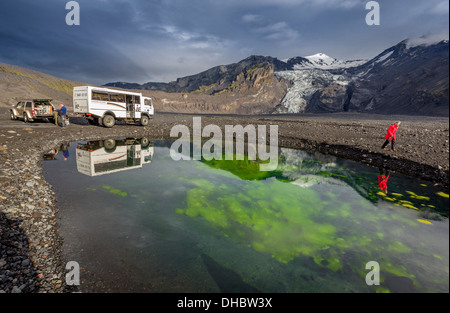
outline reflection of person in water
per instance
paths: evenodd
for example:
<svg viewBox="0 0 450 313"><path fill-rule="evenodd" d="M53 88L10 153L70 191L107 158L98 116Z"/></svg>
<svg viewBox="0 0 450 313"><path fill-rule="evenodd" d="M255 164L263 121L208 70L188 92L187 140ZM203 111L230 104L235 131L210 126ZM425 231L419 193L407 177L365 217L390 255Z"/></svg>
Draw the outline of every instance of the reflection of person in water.
<svg viewBox="0 0 450 313"><path fill-rule="evenodd" d="M59 150L60 149L56 148L50 151L45 154L44 155L44 160L56 160L56 156Z"/></svg>
<svg viewBox="0 0 450 313"><path fill-rule="evenodd" d="M61 148L60 149L63 153L64 161L68 161L67 160L69 157L69 151L70 143L64 142L65 143L61 144Z"/></svg>
<svg viewBox="0 0 450 313"><path fill-rule="evenodd" d="M387 183L390 176L390 174L388 170L380 169L380 172L378 178L378 185L381 190L386 194L388 193L387 188Z"/></svg>

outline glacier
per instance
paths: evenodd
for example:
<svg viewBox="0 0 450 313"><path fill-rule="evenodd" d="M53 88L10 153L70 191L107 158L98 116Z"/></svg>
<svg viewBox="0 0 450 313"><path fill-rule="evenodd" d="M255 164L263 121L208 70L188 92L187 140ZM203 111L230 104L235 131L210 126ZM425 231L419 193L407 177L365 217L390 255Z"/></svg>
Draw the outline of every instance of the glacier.
<svg viewBox="0 0 450 313"><path fill-rule="evenodd" d="M276 108L274 113L283 114L290 114L305 113L313 95L318 91L323 89L329 86L333 83L346 86L352 82L352 78L346 74L345 70L351 68L357 67L366 63L368 60L341 61L322 53L318 53L313 55L300 58L302 60L294 65L292 70L274 72L277 77L290 81L292 85L288 89L286 94L282 101ZM285 60L288 62L295 59Z"/></svg>
<svg viewBox="0 0 450 313"><path fill-rule="evenodd" d="M292 86L288 89L286 94L279 106L276 109L276 113L288 113L292 114L303 113L305 112L308 104L314 94L318 91L329 86L331 83L335 83L346 86L351 82L348 78L342 75L337 75L322 69L304 69L298 70L276 72L275 74L277 77L285 79L292 82Z"/></svg>

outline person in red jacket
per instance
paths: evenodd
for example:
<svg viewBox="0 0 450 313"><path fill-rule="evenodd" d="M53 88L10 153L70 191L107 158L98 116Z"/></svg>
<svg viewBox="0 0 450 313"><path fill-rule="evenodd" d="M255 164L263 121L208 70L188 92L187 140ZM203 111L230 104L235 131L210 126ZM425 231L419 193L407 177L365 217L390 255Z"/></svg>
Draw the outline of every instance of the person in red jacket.
<svg viewBox="0 0 450 313"><path fill-rule="evenodd" d="M398 129L401 124L401 122L399 121L394 124L390 126L385 137L386 140L382 147L383 150L386 150L387 145L388 147L389 142L391 142L391 146L393 151L396 151L395 146L396 138L396 134Z"/></svg>
<svg viewBox="0 0 450 313"><path fill-rule="evenodd" d="M378 185L381 190L386 194L388 193L387 188L388 188L387 183L389 179L390 175L389 171L384 172L383 169L380 169L380 173L378 176Z"/></svg>

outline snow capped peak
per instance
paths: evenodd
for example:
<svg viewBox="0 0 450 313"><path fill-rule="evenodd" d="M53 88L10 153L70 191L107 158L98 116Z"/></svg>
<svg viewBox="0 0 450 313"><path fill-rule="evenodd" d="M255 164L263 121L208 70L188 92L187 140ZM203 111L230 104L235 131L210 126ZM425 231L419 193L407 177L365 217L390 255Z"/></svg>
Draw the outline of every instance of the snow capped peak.
<svg viewBox="0 0 450 313"><path fill-rule="evenodd" d="M337 62L339 62L338 60L327 55L323 53L319 53L309 56L304 57L309 60L311 63L316 64L320 66L327 65L331 65Z"/></svg>
<svg viewBox="0 0 450 313"><path fill-rule="evenodd" d="M294 65L294 70L311 69L321 69L323 70L338 69L354 67L364 64L368 60L345 61L341 61L335 58L329 56L323 53L319 53L304 57L302 58L307 60L306 62L302 62Z"/></svg>

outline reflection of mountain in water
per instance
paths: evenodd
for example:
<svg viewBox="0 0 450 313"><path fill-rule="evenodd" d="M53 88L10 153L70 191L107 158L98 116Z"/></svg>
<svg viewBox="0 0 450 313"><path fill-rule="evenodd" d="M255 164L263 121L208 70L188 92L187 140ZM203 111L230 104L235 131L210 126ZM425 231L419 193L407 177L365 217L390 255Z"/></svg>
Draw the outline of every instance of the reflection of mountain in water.
<svg viewBox="0 0 450 313"><path fill-rule="evenodd" d="M260 293L260 291L254 287L248 284L243 281L241 276L234 271L226 268L209 256L205 254L202 254L201 257L205 266L213 279L223 293Z"/></svg>
<svg viewBox="0 0 450 313"><path fill-rule="evenodd" d="M245 160L240 161L214 160L210 161L202 160L203 163L213 168L226 171L244 180L250 181L255 180L265 180L270 178L274 178L282 182L294 184L302 188L309 188L319 184L336 185L346 185L351 187L360 195L364 198L373 203L377 203L380 201L387 201L400 206L428 213L437 213L444 216L448 216L448 210L443 210L430 203L425 202L431 197L417 195L414 191L406 190L392 178L389 182L391 193L387 195L383 194L379 188L377 180L378 175L377 170L362 166L357 170L357 163L355 169L339 165L338 158L316 152L308 152L300 150L281 148L279 155L278 166L275 171L267 172L260 171L260 164L262 161L252 161L245 157Z"/></svg>

